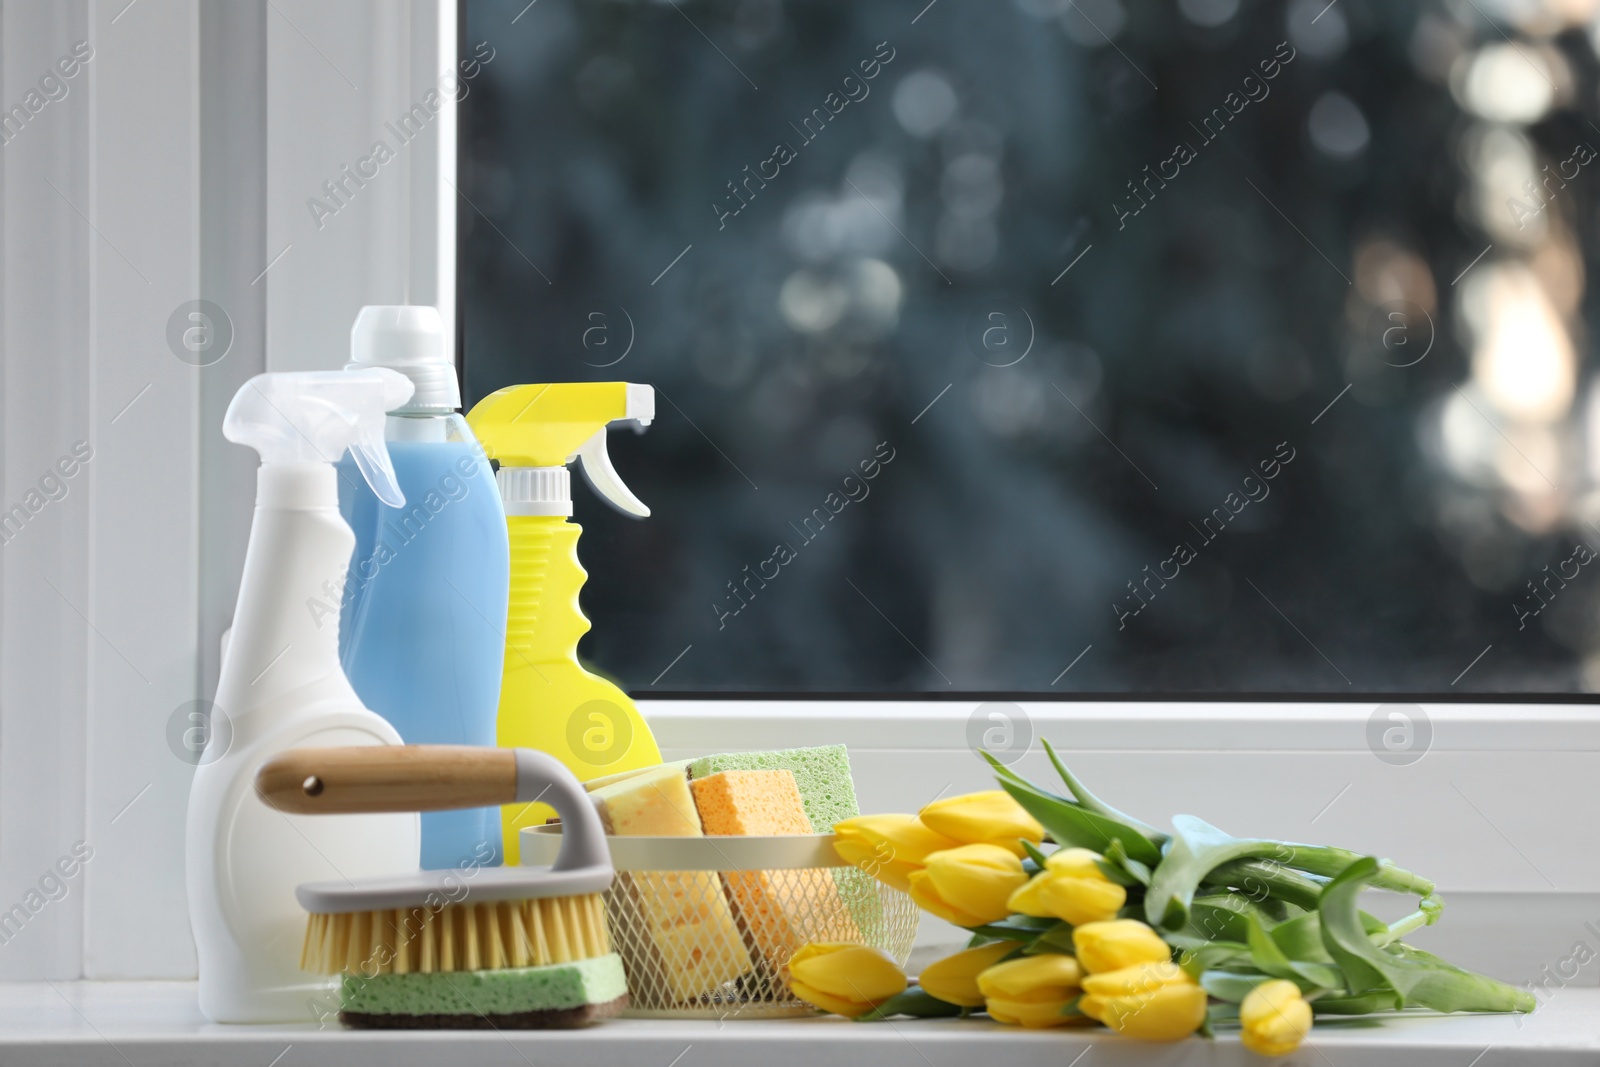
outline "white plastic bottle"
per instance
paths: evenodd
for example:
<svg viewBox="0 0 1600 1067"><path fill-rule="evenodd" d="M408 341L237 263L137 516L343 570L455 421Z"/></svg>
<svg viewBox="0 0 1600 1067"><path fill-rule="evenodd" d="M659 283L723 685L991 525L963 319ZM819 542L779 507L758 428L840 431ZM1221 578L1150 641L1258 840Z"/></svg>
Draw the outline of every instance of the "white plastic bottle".
<svg viewBox="0 0 1600 1067"><path fill-rule="evenodd" d="M224 435L261 453L256 504L232 631L223 660L208 744L193 782L187 818L186 884L199 961L199 999L202 1012L215 1022L262 1023L317 1019L331 982L298 969L306 917L293 892L300 882L406 873L418 868L420 829L416 814L292 816L268 808L254 792L253 777L263 761L287 749L305 746L400 744L400 736L381 716L363 706L340 667L338 645L339 604L355 537L340 513L334 464L348 448L378 497L398 507L403 501L383 443L384 413L405 403L414 387L401 373L377 370L259 374L239 389L224 418Z"/></svg>

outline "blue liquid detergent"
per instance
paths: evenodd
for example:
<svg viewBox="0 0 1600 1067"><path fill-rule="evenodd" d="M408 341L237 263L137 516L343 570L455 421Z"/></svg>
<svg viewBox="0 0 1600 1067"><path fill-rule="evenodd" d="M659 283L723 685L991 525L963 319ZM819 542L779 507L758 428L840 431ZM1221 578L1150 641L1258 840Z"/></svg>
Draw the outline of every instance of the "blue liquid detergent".
<svg viewBox="0 0 1600 1067"><path fill-rule="evenodd" d="M492 469L458 415L452 416L449 441L388 441L387 445L406 504L398 510L378 502L347 454L338 466L341 511L357 538L343 597L340 625L340 659L353 688L367 706L386 718L409 744L462 744L494 747L503 662L509 574L507 527ZM421 867L493 866L502 863L500 810L489 808L422 813Z"/></svg>

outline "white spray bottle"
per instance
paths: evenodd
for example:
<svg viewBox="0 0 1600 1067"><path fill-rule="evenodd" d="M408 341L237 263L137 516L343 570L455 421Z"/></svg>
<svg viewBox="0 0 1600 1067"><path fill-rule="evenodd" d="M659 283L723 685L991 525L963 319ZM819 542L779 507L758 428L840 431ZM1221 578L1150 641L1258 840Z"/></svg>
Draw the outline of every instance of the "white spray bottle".
<svg viewBox="0 0 1600 1067"><path fill-rule="evenodd" d="M420 834L417 814L293 816L268 808L255 793L253 780L261 763L291 747L401 744L395 728L360 702L341 668L338 651L339 602L355 538L340 514L335 465L348 448L377 497L397 508L404 503L384 443L385 413L404 404L414 388L407 378L390 370L270 373L253 377L235 394L222 425L228 440L254 447L261 456L256 503L232 632L223 658L209 738L192 786L187 817L186 884L199 962L199 1000L202 1013L215 1022L260 1023L317 1019L330 982L298 969L306 917L293 892L302 882L407 873L418 868Z"/></svg>

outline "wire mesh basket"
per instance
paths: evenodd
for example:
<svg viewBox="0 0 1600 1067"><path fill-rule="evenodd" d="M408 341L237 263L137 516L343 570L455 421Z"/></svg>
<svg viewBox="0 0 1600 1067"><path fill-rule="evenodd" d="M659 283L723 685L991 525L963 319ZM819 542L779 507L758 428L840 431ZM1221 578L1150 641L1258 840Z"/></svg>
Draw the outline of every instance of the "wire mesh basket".
<svg viewBox="0 0 1600 1067"><path fill-rule="evenodd" d="M812 941L848 942L880 948L903 967L909 956L918 926L918 910L906 894L882 884L836 855L833 834L781 836L607 837L617 878L605 895L609 932L627 972L631 1005L625 1014L636 1017L764 1018L813 1014L814 1009L789 992L784 964L801 946ZM560 843L558 825L523 830L523 863L552 863Z"/></svg>

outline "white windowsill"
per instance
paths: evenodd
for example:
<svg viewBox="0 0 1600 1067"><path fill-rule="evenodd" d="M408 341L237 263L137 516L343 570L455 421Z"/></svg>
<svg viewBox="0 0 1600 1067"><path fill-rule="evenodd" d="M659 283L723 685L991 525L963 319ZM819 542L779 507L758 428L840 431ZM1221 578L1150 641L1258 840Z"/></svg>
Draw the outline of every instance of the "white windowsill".
<svg viewBox="0 0 1600 1067"><path fill-rule="evenodd" d="M1311 1041L1289 1060L1265 1061L1244 1051L1234 1037L1155 1046L1104 1034L1065 1031L1029 1032L973 1020L899 1021L891 1024L854 1024L836 1018L727 1022L616 1020L582 1031L506 1032L359 1032L301 1026L216 1026L200 1017L193 983L0 983L0 1062L9 1067L269 1067L435 1067L442 1063L553 1067L666 1067L681 1058L682 1067L813 1067L820 1062L839 1067L941 1067L982 1063L1000 1067L1064 1067L1092 1045L1085 1067L1158 1063L1165 1067L1238 1067L1277 1063L1347 1067L1512 1067L1592 1067L1600 1057L1600 989L1561 990L1534 1016L1415 1017L1320 1025Z"/></svg>

